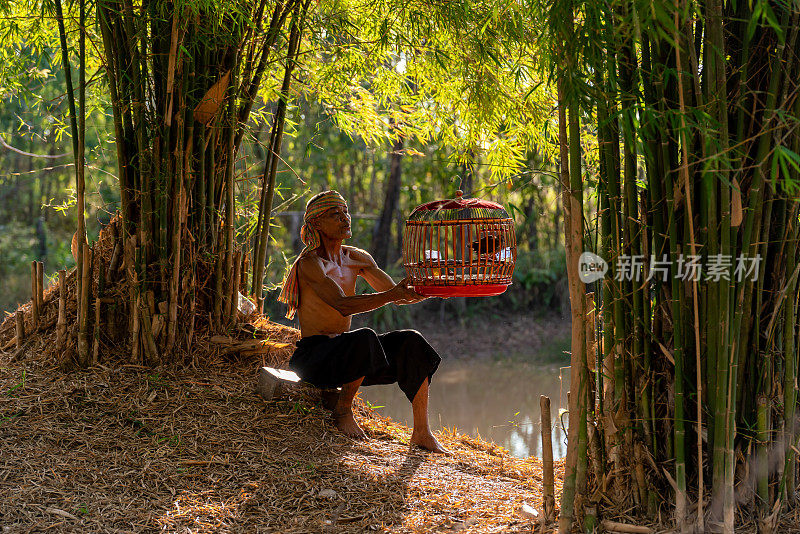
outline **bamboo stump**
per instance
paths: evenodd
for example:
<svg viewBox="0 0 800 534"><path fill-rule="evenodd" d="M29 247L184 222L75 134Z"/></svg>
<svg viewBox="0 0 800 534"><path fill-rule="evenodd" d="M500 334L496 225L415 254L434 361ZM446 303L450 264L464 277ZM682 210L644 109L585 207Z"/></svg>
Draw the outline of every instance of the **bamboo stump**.
<svg viewBox="0 0 800 534"><path fill-rule="evenodd" d="M16 339L16 347L19 351L21 349L24 341L25 335L24 321L24 317L23 313L19 310L15 313Z"/></svg>
<svg viewBox="0 0 800 534"><path fill-rule="evenodd" d="M543 474L544 512L542 516L542 522L545 524L555 519L555 482L552 441L551 412L550 398L541 394L540 399Z"/></svg>

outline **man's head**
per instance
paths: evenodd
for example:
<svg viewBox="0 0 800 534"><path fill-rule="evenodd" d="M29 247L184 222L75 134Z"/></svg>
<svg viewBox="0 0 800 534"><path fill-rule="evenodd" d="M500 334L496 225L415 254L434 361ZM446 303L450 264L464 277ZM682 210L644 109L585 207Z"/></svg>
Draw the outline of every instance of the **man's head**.
<svg viewBox="0 0 800 534"><path fill-rule="evenodd" d="M315 249L320 245L322 236L332 239L341 240L352 237L349 214L346 202L338 192L332 190L317 194L308 201L304 218L304 224L301 230L301 238L307 249Z"/></svg>

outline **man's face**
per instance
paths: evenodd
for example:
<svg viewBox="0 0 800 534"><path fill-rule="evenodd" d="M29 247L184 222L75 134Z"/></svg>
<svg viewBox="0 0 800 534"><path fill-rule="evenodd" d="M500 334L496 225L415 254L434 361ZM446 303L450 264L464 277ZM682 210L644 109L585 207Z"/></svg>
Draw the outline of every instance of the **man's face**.
<svg viewBox="0 0 800 534"><path fill-rule="evenodd" d="M327 210L314 219L314 224L321 234L331 239L337 239L342 240L352 237L351 224L351 218L346 206L337 206Z"/></svg>

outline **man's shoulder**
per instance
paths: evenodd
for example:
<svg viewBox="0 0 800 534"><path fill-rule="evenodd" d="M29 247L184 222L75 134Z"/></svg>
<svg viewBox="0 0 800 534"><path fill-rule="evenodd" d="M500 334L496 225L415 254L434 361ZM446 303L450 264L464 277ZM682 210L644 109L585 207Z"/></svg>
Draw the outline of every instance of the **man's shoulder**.
<svg viewBox="0 0 800 534"><path fill-rule="evenodd" d="M298 274L301 276L306 276L311 273L313 273L322 268L322 259L317 255L316 251L307 251L298 258L297 263Z"/></svg>
<svg viewBox="0 0 800 534"><path fill-rule="evenodd" d="M343 245L343 249L347 251L350 258L357 261L361 262L365 262L369 264L374 263L374 260L370 254L365 250L361 249L357 247L346 245L348 246Z"/></svg>

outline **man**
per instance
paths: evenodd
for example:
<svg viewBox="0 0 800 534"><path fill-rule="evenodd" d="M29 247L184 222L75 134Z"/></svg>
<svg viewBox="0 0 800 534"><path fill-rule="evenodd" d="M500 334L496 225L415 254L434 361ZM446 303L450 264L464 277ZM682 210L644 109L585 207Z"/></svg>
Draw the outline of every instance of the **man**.
<svg viewBox="0 0 800 534"><path fill-rule="evenodd" d="M335 191L326 191L313 197L307 204L301 238L306 246L290 269L279 299L290 307L286 316L291 319L297 310L301 335L289 365L303 380L319 387L342 387L333 415L337 427L346 434L355 438L364 438L365 434L353 417L352 403L360 385L398 383L412 404L414 420L411 443L436 453L447 453L430 431L427 412L429 383L441 360L436 352L417 331L409 330L397 331L379 335L367 328L350 331L352 315L370 311L390 303L409 304L419 302L425 298L408 287L405 279L396 285L367 252L342 244L344 239L352 237L350 218L345 200ZM362 276L377 293L354 295L357 276Z"/></svg>

